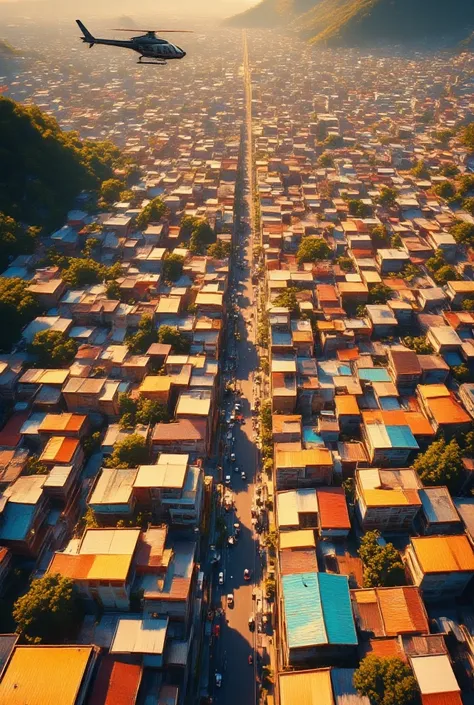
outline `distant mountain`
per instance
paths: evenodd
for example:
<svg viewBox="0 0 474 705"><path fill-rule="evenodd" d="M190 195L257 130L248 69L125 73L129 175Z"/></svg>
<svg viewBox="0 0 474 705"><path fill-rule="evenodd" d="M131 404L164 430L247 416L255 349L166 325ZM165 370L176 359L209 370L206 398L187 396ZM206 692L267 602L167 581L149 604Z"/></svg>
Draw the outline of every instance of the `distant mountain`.
<svg viewBox="0 0 474 705"><path fill-rule="evenodd" d="M330 46L346 45L351 46L362 44L387 42L400 44L429 40L456 42L468 36L474 29L474 2L470 0L400 0L264 0L253 8L227 20L227 25L243 27L273 27L284 26L295 30L312 43Z"/></svg>

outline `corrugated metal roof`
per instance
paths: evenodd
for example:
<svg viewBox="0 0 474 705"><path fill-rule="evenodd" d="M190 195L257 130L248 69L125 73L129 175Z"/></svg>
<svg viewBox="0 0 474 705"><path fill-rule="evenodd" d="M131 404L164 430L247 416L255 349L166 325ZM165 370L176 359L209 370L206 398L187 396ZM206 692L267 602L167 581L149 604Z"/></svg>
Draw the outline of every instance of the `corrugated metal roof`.
<svg viewBox="0 0 474 705"><path fill-rule="evenodd" d="M333 698L330 671L329 669L320 669L303 672L283 673L279 674L279 683L280 705L333 705Z"/></svg>
<svg viewBox="0 0 474 705"><path fill-rule="evenodd" d="M168 619L119 619L115 634L110 649L110 653L139 654L149 654L160 655L163 653L167 631L168 623Z"/></svg>
<svg viewBox="0 0 474 705"><path fill-rule="evenodd" d="M279 540L280 550L311 547L315 547L316 545L314 530L309 529L290 531L279 534Z"/></svg>
<svg viewBox="0 0 474 705"><path fill-rule="evenodd" d="M423 693L421 697L422 705L463 705L463 701L459 692L453 692L451 693L446 693L424 694Z"/></svg>
<svg viewBox="0 0 474 705"><path fill-rule="evenodd" d="M317 489L318 504L319 508L319 518L321 529L350 529L351 525L347 505L345 494L343 488L335 487L326 487Z"/></svg>
<svg viewBox="0 0 474 705"><path fill-rule="evenodd" d="M36 646L17 646L0 682L0 702L4 705L69 705L75 705L77 701L77 696L85 678L94 647L66 646Z"/></svg>
<svg viewBox="0 0 474 705"><path fill-rule="evenodd" d="M365 696L359 695L353 685L353 678L355 669L345 668L333 668L331 671L331 678L336 705L370 705L369 699Z"/></svg>
<svg viewBox="0 0 474 705"><path fill-rule="evenodd" d="M430 487L419 491L419 495L422 503L424 513L430 523L449 522L453 522L460 523L459 517L450 495L449 490L445 487Z"/></svg>
<svg viewBox="0 0 474 705"><path fill-rule="evenodd" d="M329 642L331 644L350 644L357 645L357 638L352 611L347 577L325 573L319 573L318 577L325 624Z"/></svg>
<svg viewBox="0 0 474 705"><path fill-rule="evenodd" d="M412 537L411 542L421 567L424 573L458 572L461 571L474 571L474 551L467 537L464 535L460 536L444 536L422 537Z"/></svg>
<svg viewBox="0 0 474 705"><path fill-rule="evenodd" d="M459 514L466 528L466 530L471 537L474 537L474 498L455 498L454 503Z"/></svg>
<svg viewBox="0 0 474 705"><path fill-rule="evenodd" d="M135 705L142 674L142 666L137 664L129 664L116 660L110 656L105 656L101 661L97 675L95 679L92 693L90 697L89 705Z"/></svg>
<svg viewBox="0 0 474 705"><path fill-rule="evenodd" d="M321 599L319 589L318 573L303 573L296 575L287 575L282 577L285 615L288 638L289 648L297 648L305 646L314 646L328 644L328 639L324 622Z"/></svg>
<svg viewBox="0 0 474 705"><path fill-rule="evenodd" d="M409 426L395 426L387 425L386 429L392 448L418 449L419 447L417 442Z"/></svg>
<svg viewBox="0 0 474 705"><path fill-rule="evenodd" d="M433 656L423 656L410 658L410 661L422 695L430 694L449 693L455 692L460 690L449 659L448 655L435 655Z"/></svg>

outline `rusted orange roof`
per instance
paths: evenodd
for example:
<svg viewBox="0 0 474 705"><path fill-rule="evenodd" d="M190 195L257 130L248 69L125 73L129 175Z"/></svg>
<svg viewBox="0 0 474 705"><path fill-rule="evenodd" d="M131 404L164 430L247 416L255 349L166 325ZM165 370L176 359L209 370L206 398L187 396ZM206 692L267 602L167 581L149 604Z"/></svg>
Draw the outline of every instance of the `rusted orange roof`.
<svg viewBox="0 0 474 705"><path fill-rule="evenodd" d="M351 415L360 416L360 411L356 397L352 395L335 395L335 404L336 410L339 415Z"/></svg>
<svg viewBox="0 0 474 705"><path fill-rule="evenodd" d="M322 530L329 528L340 529L350 529L351 525L347 505L345 494L343 488L335 487L325 487L317 489L317 493L320 522Z"/></svg>
<svg viewBox="0 0 474 705"><path fill-rule="evenodd" d="M62 464L70 464L77 449L80 443L79 439L72 438L53 436L48 441L40 457L40 462L44 462Z"/></svg>

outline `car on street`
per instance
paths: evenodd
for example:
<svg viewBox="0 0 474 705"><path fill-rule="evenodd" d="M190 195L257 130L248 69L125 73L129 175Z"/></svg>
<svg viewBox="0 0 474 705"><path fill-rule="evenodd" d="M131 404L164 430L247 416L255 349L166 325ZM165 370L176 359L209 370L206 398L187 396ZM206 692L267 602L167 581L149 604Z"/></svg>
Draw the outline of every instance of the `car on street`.
<svg viewBox="0 0 474 705"><path fill-rule="evenodd" d="M233 593L229 593L228 595L227 593L227 606L231 608L234 606L234 597Z"/></svg>
<svg viewBox="0 0 474 705"><path fill-rule="evenodd" d="M247 476L244 470L243 472L242 470L241 475L241 479L245 481L247 478Z"/></svg>
<svg viewBox="0 0 474 705"><path fill-rule="evenodd" d="M231 477L229 474L225 476L225 483L226 485L230 485L231 483Z"/></svg>
<svg viewBox="0 0 474 705"><path fill-rule="evenodd" d="M234 406L235 412L238 413L241 411L242 407L241 403L240 402L236 402Z"/></svg>
<svg viewBox="0 0 474 705"><path fill-rule="evenodd" d="M246 568L244 571L244 579L245 581L249 581L251 576L250 570Z"/></svg>
<svg viewBox="0 0 474 705"><path fill-rule="evenodd" d="M224 583L224 573L222 570L218 575L218 583L219 585L223 585Z"/></svg>
<svg viewBox="0 0 474 705"><path fill-rule="evenodd" d="M222 676L220 673L216 672L215 675L215 681L216 687L220 688L222 685Z"/></svg>
<svg viewBox="0 0 474 705"><path fill-rule="evenodd" d="M254 631L255 627L255 620L253 615L251 615L248 620L248 624L249 628L250 631Z"/></svg>
<svg viewBox="0 0 474 705"><path fill-rule="evenodd" d="M236 458L236 456L234 452L233 451L230 455L230 460L233 462L235 462Z"/></svg>
<svg viewBox="0 0 474 705"><path fill-rule="evenodd" d="M234 472L238 473L239 472L239 468L238 466L234 466Z"/></svg>

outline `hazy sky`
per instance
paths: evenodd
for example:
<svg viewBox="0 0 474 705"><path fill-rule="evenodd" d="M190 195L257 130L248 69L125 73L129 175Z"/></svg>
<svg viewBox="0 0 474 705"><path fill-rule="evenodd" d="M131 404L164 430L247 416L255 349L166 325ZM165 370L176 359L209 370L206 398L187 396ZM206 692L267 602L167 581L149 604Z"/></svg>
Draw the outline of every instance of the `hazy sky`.
<svg viewBox="0 0 474 705"><path fill-rule="evenodd" d="M253 5L257 4L260 0L139 0L84 0L0 0L0 7L9 14L28 16L42 16L46 21L52 13L56 17L77 16L78 12L83 19L88 15L99 17L116 16L121 13L138 17L146 15L178 16L182 14L197 16L204 15L226 16L244 10Z"/></svg>

